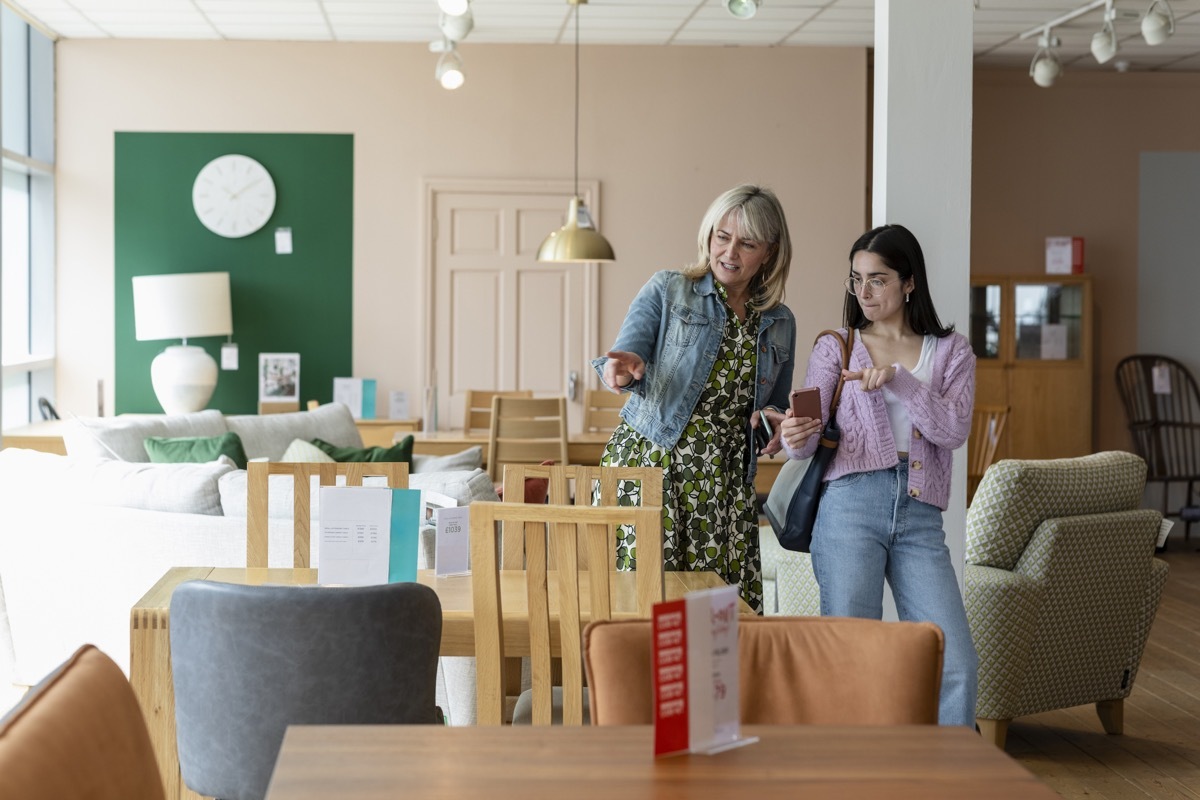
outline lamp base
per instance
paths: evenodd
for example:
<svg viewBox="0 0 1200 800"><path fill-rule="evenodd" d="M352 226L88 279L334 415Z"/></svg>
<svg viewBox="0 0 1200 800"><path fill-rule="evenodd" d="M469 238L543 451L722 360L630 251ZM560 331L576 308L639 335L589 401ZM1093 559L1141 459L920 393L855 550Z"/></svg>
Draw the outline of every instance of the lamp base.
<svg viewBox="0 0 1200 800"><path fill-rule="evenodd" d="M157 398L166 414L182 414L203 410L209 402L217 384L218 368L215 359L201 347L186 345L169 346L153 360L151 367L152 384Z"/></svg>

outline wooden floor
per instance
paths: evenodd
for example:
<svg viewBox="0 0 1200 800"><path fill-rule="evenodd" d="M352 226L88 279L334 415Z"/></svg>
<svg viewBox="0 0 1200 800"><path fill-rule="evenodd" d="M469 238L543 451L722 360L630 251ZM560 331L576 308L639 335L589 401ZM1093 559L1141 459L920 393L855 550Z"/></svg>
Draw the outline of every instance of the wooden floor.
<svg viewBox="0 0 1200 800"><path fill-rule="evenodd" d="M1169 541L1168 551L1160 556L1171 564L1165 590L1131 696L1125 702L1125 730L1122 736L1105 735L1092 705L1020 718L1010 724L1006 751L1063 797L1114 800L1121 798L1200 798L1200 526L1194 526L1191 542ZM1172 534L1171 540L1181 533L1179 526Z"/></svg>

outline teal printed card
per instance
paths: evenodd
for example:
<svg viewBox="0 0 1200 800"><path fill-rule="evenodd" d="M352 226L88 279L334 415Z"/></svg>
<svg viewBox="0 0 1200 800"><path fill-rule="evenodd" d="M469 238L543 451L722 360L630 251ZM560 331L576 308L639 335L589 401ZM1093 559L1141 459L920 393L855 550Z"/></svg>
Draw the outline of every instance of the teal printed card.
<svg viewBox="0 0 1200 800"><path fill-rule="evenodd" d="M420 489L392 489L390 547L388 583L415 582L417 575L417 560L422 506Z"/></svg>

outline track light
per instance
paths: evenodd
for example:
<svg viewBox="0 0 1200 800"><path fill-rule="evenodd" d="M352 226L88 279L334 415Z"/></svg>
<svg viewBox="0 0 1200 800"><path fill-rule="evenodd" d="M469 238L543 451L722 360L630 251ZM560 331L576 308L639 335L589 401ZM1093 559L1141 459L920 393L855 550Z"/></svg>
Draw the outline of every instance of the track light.
<svg viewBox="0 0 1200 800"><path fill-rule="evenodd" d="M1141 24L1142 36L1148 45L1158 45L1162 43L1174 33L1174 21L1173 12L1167 0L1153 0L1142 19ZM1156 6L1160 6L1166 11L1156 10Z"/></svg>
<svg viewBox="0 0 1200 800"><path fill-rule="evenodd" d="M1115 10L1112 4L1112 0L1108 0L1104 17L1104 23L1102 29L1093 35L1091 43L1091 51L1098 64L1105 64L1114 57L1118 49L1118 43L1114 26Z"/></svg>
<svg viewBox="0 0 1200 800"><path fill-rule="evenodd" d="M443 13L439 20L439 28L445 38L450 41L457 43L464 39L473 28L473 15L469 6L464 13L455 16Z"/></svg>
<svg viewBox="0 0 1200 800"><path fill-rule="evenodd" d="M462 86L465 80L462 59L451 41L445 49L438 61L435 70L435 78L446 90L453 90Z"/></svg>
<svg viewBox="0 0 1200 800"><path fill-rule="evenodd" d="M1048 88L1052 86L1062 72L1062 65L1054 48L1060 45L1060 40L1052 35L1051 30L1047 27L1038 41L1039 46L1030 65L1030 74L1036 84L1041 87Z"/></svg>
<svg viewBox="0 0 1200 800"><path fill-rule="evenodd" d="M465 14L469 9L470 4L468 0L438 0L438 5L442 12L450 16L459 16Z"/></svg>
<svg viewBox="0 0 1200 800"><path fill-rule="evenodd" d="M754 17L758 9L762 0L724 0L727 11L736 18L741 19L748 19Z"/></svg>

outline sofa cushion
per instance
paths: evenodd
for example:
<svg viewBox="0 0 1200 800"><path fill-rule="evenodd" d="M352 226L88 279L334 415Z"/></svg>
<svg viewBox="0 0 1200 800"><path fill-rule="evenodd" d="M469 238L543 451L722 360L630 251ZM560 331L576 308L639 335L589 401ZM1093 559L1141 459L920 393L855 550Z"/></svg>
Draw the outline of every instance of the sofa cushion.
<svg viewBox="0 0 1200 800"><path fill-rule="evenodd" d="M252 458L265 457L272 461L280 461L284 452L295 439L309 441L318 437L337 446L352 447L362 447L361 436L347 406L340 403L330 403L308 411L261 415L232 415L225 418L229 430L237 433L241 438L248 457Z"/></svg>
<svg viewBox="0 0 1200 800"><path fill-rule="evenodd" d="M301 439L295 439L288 447L279 461L286 463L336 463L335 459L317 446Z"/></svg>
<svg viewBox="0 0 1200 800"><path fill-rule="evenodd" d="M356 447L343 447L332 444L320 438L311 439L311 443L329 455L337 462L398 462L409 463L411 459L414 439L412 435L408 435L388 449L380 446Z"/></svg>
<svg viewBox="0 0 1200 800"><path fill-rule="evenodd" d="M152 463L205 463L215 461L222 455L229 457L240 470L246 468L247 458L240 437L234 432L228 431L217 436L207 437L147 437L144 441L144 447Z"/></svg>
<svg viewBox="0 0 1200 800"><path fill-rule="evenodd" d="M127 415L98 418L76 418L64 425L63 438L68 455L95 458L105 458L146 463L150 460L143 444L146 437L200 437L215 436L230 430L223 415L217 410L209 409L195 413L176 415Z"/></svg>
<svg viewBox="0 0 1200 800"><path fill-rule="evenodd" d="M420 455L414 453L410 462L411 466L410 473L425 473L467 470L472 470L482 467L483 463L481 446L477 445L454 454L443 456Z"/></svg>
<svg viewBox="0 0 1200 800"><path fill-rule="evenodd" d="M65 497L74 505L116 506L146 510L218 515L222 513L218 480L223 475L236 469L228 458L209 463L156 464L120 461L109 458L82 458L15 449L0 450L0 459L11 460L16 468L4 470L9 477L5 490L25 499L42 498L48 503L63 502Z"/></svg>

